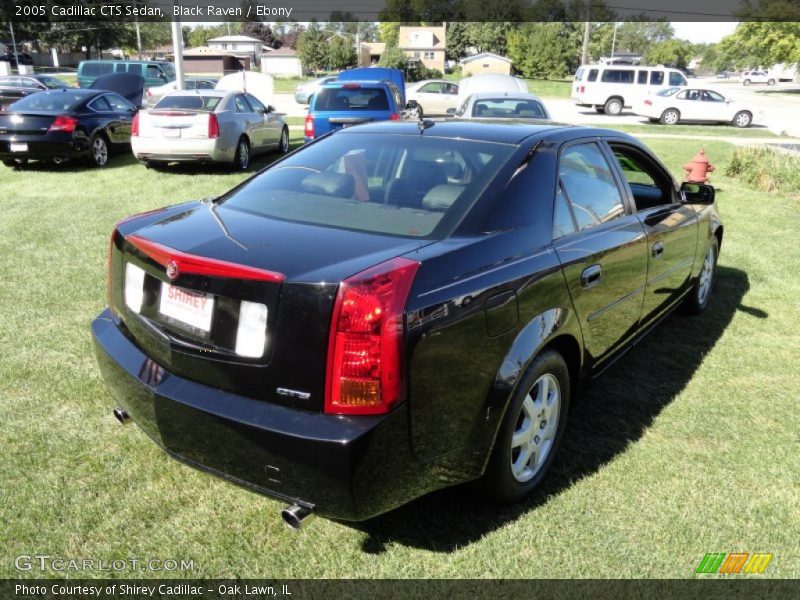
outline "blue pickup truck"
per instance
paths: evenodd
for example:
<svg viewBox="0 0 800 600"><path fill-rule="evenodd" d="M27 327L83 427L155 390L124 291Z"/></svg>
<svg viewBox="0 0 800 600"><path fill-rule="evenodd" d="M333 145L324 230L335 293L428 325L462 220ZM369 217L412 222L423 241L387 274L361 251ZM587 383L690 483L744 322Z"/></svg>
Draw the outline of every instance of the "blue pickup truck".
<svg viewBox="0 0 800 600"><path fill-rule="evenodd" d="M379 120L401 120L405 107L405 85L402 71L396 69L378 68L360 68L342 72L336 81L329 82L321 85L317 93L311 98L305 122L305 141L309 142L331 131L350 125Z"/></svg>

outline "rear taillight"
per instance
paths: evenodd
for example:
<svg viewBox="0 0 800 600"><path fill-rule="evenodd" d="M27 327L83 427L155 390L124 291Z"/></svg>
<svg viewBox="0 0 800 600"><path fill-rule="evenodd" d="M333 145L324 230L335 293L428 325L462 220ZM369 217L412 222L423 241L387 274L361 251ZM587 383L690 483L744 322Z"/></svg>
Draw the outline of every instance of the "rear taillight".
<svg viewBox="0 0 800 600"><path fill-rule="evenodd" d="M394 121L399 121L401 118L399 114L397 113L392 113L389 118L389 120Z"/></svg>
<svg viewBox="0 0 800 600"><path fill-rule="evenodd" d="M131 127L131 136L139 136L139 112L137 112L134 116Z"/></svg>
<svg viewBox="0 0 800 600"><path fill-rule="evenodd" d="M578 92L580 93L584 93L585 91L585 86L581 85L580 87L579 85Z"/></svg>
<svg viewBox="0 0 800 600"><path fill-rule="evenodd" d="M117 315L113 299L113 288L112 267L114 242L117 231L115 226L110 237L107 261L107 293L108 297L107 300L109 309L112 314Z"/></svg>
<svg viewBox="0 0 800 600"><path fill-rule="evenodd" d="M336 414L379 414L388 412L404 395L403 347L404 335L403 317L405 304L419 263L405 258L396 258L375 266L353 276L341 283L334 306L329 340L326 379L325 412Z"/></svg>
<svg viewBox="0 0 800 600"><path fill-rule="evenodd" d="M59 115L55 119L48 129L48 132L60 132L71 133L75 131L78 121L72 117L64 115Z"/></svg>
<svg viewBox="0 0 800 600"><path fill-rule="evenodd" d="M310 115L307 115L305 119L305 136L307 137L314 138L315 134L314 118Z"/></svg>
<svg viewBox="0 0 800 600"><path fill-rule="evenodd" d="M648 99L646 99L645 101L644 99L644 104L647 106L652 106L652 101Z"/></svg>
<svg viewBox="0 0 800 600"><path fill-rule="evenodd" d="M220 135L219 124L217 117L214 113L209 113L208 128L208 138L219 138Z"/></svg>

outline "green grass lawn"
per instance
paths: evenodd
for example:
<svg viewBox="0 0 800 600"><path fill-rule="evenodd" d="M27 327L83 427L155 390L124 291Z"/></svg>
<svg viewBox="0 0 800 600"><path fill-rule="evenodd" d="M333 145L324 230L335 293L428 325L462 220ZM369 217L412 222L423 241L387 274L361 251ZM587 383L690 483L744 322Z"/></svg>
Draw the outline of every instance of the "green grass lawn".
<svg viewBox="0 0 800 600"><path fill-rule="evenodd" d="M764 127L755 126L747 128L739 128L729 125L722 124L716 125L664 125L657 123L644 122L640 124L615 124L603 123L596 126L634 134L645 134L659 136L696 136L746 138L775 138L779 140L781 136Z"/></svg>
<svg viewBox="0 0 800 600"><path fill-rule="evenodd" d="M123 155L101 170L72 166L14 171L0 166L0 422L0 523L0 577L39 576L14 570L14 557L23 554L114 559L176 558L194 561L195 570L183 576L228 577L419 577L654 577L691 577L706 552L772 552L774 557L763 577L800 578L800 410L800 293L797 202L779 194L760 193L720 174L712 177L725 227L716 291L709 310L700 317L672 316L589 389L572 414L564 447L543 487L530 501L507 509L484 505L459 488L438 492L367 523L347 524L319 518L298 534L286 529L278 513L283 504L206 475L171 459L134 426L121 427L111 415L112 400L99 375L91 347L89 321L105 307L107 239L116 220L135 212L225 191L246 175L197 168L152 172ZM697 146L678 139L647 139L648 143L677 175ZM712 140L704 146L722 174L733 146Z"/></svg>

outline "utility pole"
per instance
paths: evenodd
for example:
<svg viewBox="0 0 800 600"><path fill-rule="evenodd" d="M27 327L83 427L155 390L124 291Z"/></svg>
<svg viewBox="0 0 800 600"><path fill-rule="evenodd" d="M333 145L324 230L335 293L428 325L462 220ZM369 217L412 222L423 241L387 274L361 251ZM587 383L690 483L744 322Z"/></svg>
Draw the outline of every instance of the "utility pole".
<svg viewBox="0 0 800 600"><path fill-rule="evenodd" d="M142 45L141 40L140 29L138 21L138 17L135 20L135 27L137 46L137 60L142 60Z"/></svg>
<svg viewBox="0 0 800 600"><path fill-rule="evenodd" d="M11 33L13 52L18 71L19 73L19 60L18 56L17 49L13 27L13 25L9 20L10 35Z"/></svg>
<svg viewBox="0 0 800 600"><path fill-rule="evenodd" d="M171 21L172 31L173 50L176 76L176 85L177 89L182 90L184 89L183 56L183 41L180 21Z"/></svg>
<svg viewBox="0 0 800 600"><path fill-rule="evenodd" d="M587 64L588 60L588 54L589 44L591 29L591 8L592 0L588 0L587 7L587 12L584 33L581 60L581 64L583 65Z"/></svg>

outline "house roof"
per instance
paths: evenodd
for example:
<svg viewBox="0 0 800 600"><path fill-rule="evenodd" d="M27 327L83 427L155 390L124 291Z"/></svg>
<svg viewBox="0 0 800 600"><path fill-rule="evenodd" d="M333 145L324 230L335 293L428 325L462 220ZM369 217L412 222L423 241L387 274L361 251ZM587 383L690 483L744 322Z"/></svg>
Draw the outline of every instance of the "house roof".
<svg viewBox="0 0 800 600"><path fill-rule="evenodd" d="M207 40L210 42L242 42L246 43L249 42L253 42L263 44L263 41L252 37L240 35L231 35L227 36L222 36Z"/></svg>
<svg viewBox="0 0 800 600"><path fill-rule="evenodd" d="M269 52L265 47L265 51L263 55L265 58L280 57L296 57L297 55L296 50L288 47L283 47L276 49L269 49Z"/></svg>
<svg viewBox="0 0 800 600"><path fill-rule="evenodd" d="M460 60L459 63L463 65L470 62L478 60L494 59L502 61L507 63L511 65L513 61L505 57L492 53L488 52L484 52L467 57Z"/></svg>
<svg viewBox="0 0 800 600"><path fill-rule="evenodd" d="M360 44L362 48L368 50L372 54L384 54L386 44L379 42L363 42L363 40Z"/></svg>

